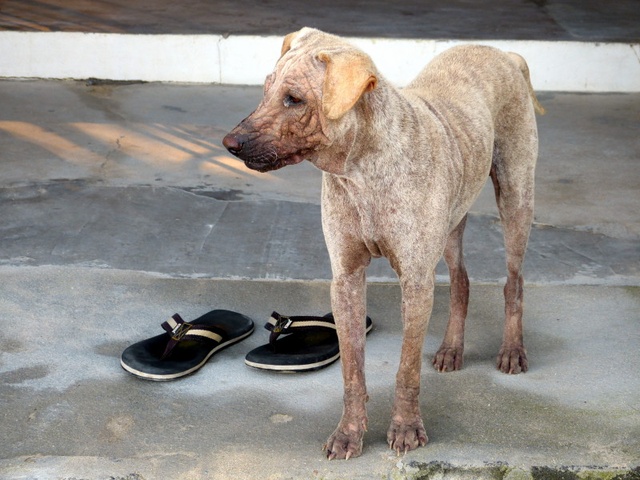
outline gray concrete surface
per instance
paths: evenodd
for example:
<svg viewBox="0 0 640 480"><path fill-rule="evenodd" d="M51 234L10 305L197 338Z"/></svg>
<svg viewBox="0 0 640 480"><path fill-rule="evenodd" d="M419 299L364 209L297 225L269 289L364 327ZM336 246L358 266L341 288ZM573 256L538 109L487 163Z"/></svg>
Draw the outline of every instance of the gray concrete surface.
<svg viewBox="0 0 640 480"><path fill-rule="evenodd" d="M640 94L586 95L547 93L539 97L549 113L539 119L541 150L537 175L536 219L526 263L525 339L530 357L529 373L505 377L492 364L500 342L503 266L501 233L489 187L474 206L465 240L468 270L473 279L464 370L438 375L428 363L441 340L447 315L447 270L439 268L436 304L424 352L422 407L430 444L399 458L386 448L385 437L401 340L399 291L392 272L381 259L369 269L368 312L376 324L367 344L370 425L362 457L344 462L324 460L320 447L339 419L342 395L339 364L306 375L277 375L250 369L243 364L244 354L268 339L262 326L273 309L286 314L322 314L329 310L329 266L319 225L319 173L308 163L267 174L252 173L225 152L220 143L223 134L254 107L261 94L259 88L157 84L89 85L77 82L2 81L0 87L0 479L362 479L489 478L493 479L602 478L640 478L640 189ZM498 22L500 8L478 10L466 2L450 2L438 10L445 18L423 14L418 17L444 35L537 35L551 39L637 39L635 2L590 2L520 2L522 24L511 13ZM159 324L176 311L191 319L216 307L243 312L256 320L257 331L245 341L218 354L196 375L171 383L140 382L119 368L119 354L129 343L159 333ZM0 12L1 29L10 17L18 29L55 29L50 22L91 31L126 31L125 25L96 10L54 8L50 2L5 2ZM265 17L265 5L244 11L266 33L279 33L314 10ZM175 11L153 2L142 25L187 25ZM402 22L375 23L375 2L363 27L401 31ZM327 17L336 28L357 28L348 16ZM83 3L118 9L117 1ZM214 18L195 8L202 24ZM467 23L450 22L462 10Z"/></svg>
<svg viewBox="0 0 640 480"><path fill-rule="evenodd" d="M400 347L399 295L397 285L377 283L369 288L369 313L377 325L367 340L367 369L370 423L363 456L346 462L324 460L320 447L334 428L341 411L341 380L339 364L308 374L274 374L251 369L243 364L244 353L266 341L268 332L260 327L249 339L217 355L197 374L176 382L158 383L137 380L120 369L118 355L133 340L157 334L160 321L177 310L190 319L216 306L242 311L261 323L272 310L321 314L329 310L328 282L245 281L173 278L140 272L63 266L2 267L3 299L1 390L3 403L0 478L263 479L331 479L424 478L410 475L434 461L455 466L455 474L476 468L473 478L494 478L496 468L566 467L601 468L608 472L638 466L640 446L638 319L640 289L593 286L535 286L528 288L526 338L532 367L526 375L504 376L492 366L500 343L501 289L491 285L473 286L464 370L446 375L437 374L428 363L442 336L447 313L447 286L437 287L436 307L424 353L422 409L431 443L400 458L388 450L385 438Z"/></svg>
<svg viewBox="0 0 640 480"><path fill-rule="evenodd" d="M423 409L430 445L399 458L386 449L384 438L400 344L399 293L391 272L382 259L370 268L369 311L377 326L369 337L367 358L371 425L362 459L327 463L319 448L338 420L341 408L341 381L339 365L306 375L276 375L249 369L243 362L244 354L267 339L261 327L272 310L293 314L321 314L329 310L328 263L319 225L319 173L306 164L265 175L251 172L225 154L219 143L223 133L247 113L261 94L256 88L165 85L86 86L75 82L0 82L2 160L0 164L1 394L3 401L0 448L0 478L271 478L517 478L544 478L554 469L575 468L570 471L626 472L640 465L640 314L638 154L638 95L546 95L541 98L550 113L540 119L541 154L538 172L537 220L527 258L526 339L532 364L528 374L511 377L499 374L492 365L500 340L503 257L500 229L489 191L475 205L466 238L468 268L473 280L465 370L440 376L428 364L441 338L447 313L446 271L441 268L434 316L425 348ZM229 308L250 315L259 327L251 338L217 355L199 373L175 383L141 382L119 369L119 353L130 343L157 333L161 322L176 311L191 319L213 308Z"/></svg>
<svg viewBox="0 0 640 480"><path fill-rule="evenodd" d="M0 82L0 101L5 107L0 126L0 143L3 149L0 186L3 241L0 262L7 265L81 265L156 272L177 276L261 279L330 279L330 271L320 225L320 172L306 163L264 175L251 171L225 151L220 143L224 133L253 109L260 97L260 88L153 84L88 86L80 82L4 82ZM536 222L526 263L528 282L635 284L640 272L640 229L638 179L640 94L598 95L546 94L539 96L549 113L539 118L541 144L537 175ZM466 235L466 257L472 280L495 282L504 277L502 239L490 181L474 208ZM371 266L370 278L392 280L396 277L382 259ZM441 266L439 273L446 281L446 270Z"/></svg>

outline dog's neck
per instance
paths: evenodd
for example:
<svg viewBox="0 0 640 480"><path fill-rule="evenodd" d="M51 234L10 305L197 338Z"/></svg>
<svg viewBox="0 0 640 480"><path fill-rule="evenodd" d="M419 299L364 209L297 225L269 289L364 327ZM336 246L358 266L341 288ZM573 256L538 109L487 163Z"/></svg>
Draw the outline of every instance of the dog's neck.
<svg viewBox="0 0 640 480"><path fill-rule="evenodd" d="M417 123L414 112L406 98L399 91L383 78L379 78L377 89L364 94L348 115L336 135L343 140L339 148L331 146L321 153L313 163L324 172L346 178L358 183L359 178L376 179L396 175L391 170L405 163L406 152L398 143L400 138L412 138L425 126ZM390 104L406 104L400 108L388 109ZM369 129L361 128L362 125L374 125L378 128ZM375 134L384 131L385 135ZM394 114L389 114L390 109Z"/></svg>

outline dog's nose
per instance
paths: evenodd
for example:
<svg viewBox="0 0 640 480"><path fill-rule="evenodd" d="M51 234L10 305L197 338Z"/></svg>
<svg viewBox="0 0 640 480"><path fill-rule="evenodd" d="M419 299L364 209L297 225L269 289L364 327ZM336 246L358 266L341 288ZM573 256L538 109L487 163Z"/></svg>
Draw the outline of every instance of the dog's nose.
<svg viewBox="0 0 640 480"><path fill-rule="evenodd" d="M227 134L223 139L222 143L227 150L234 155L238 155L242 151L243 147L247 140L245 136L241 135Z"/></svg>

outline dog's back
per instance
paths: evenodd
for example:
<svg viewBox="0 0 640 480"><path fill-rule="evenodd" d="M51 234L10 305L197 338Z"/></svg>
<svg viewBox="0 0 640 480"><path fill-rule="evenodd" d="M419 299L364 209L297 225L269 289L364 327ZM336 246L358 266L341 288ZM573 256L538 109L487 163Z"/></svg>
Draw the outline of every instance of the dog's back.
<svg viewBox="0 0 640 480"><path fill-rule="evenodd" d="M450 49L434 58L405 89L425 99L437 108L442 107L461 113L467 121L489 113L494 121L504 105L515 101L529 104L539 113L545 112L537 100L530 82L528 66L522 57L514 53L507 53L493 47L478 45L462 45ZM490 108L490 112L477 111L480 104Z"/></svg>

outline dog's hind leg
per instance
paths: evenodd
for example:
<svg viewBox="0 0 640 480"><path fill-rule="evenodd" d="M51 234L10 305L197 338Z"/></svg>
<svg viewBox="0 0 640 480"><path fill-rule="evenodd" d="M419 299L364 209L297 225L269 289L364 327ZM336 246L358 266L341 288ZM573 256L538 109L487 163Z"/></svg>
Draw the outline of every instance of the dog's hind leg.
<svg viewBox="0 0 640 480"><path fill-rule="evenodd" d="M507 280L504 288L505 306L505 320L502 344L496 361L498 369L505 373L514 374L527 371L528 363L523 341L523 283L522 268L533 218L534 196L534 175L538 143L533 109L529 107L530 115L515 117L511 116L508 135L496 138L505 138L509 141L496 141L492 166L490 174L494 185L496 199L504 232L507 273ZM528 111L521 105L522 111Z"/></svg>
<svg viewBox="0 0 640 480"><path fill-rule="evenodd" d="M450 278L450 308L449 319L443 341L433 360L434 367L440 372L447 372L461 369L463 365L464 332L469 296L469 282L467 272L463 260L463 234L466 224L467 216L465 215L458 225L451 233L445 246L444 257L449 270Z"/></svg>

